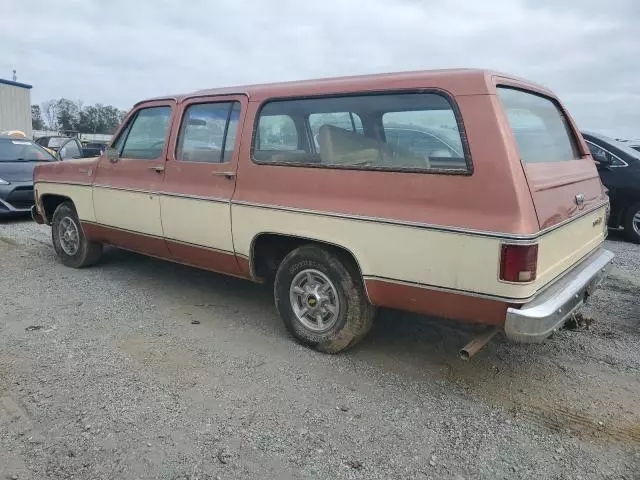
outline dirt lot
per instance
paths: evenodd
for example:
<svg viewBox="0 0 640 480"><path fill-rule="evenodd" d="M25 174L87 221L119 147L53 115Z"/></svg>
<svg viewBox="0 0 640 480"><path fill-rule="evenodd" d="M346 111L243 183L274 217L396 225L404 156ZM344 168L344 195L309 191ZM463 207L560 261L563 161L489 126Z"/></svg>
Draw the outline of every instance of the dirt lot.
<svg viewBox="0 0 640 480"><path fill-rule="evenodd" d="M258 479L515 479L640 479L640 248L614 236L606 243L617 255L615 272L584 311L594 321L588 330L562 331L542 346L508 345L499 337L468 364L457 359L457 349L469 339L470 331L455 324L393 312L383 312L369 337L355 349L339 356L320 355L292 342L273 309L270 292L264 287L112 249L99 266L85 270L71 270L57 263L49 238L49 228L24 221L0 222L0 479Z"/></svg>

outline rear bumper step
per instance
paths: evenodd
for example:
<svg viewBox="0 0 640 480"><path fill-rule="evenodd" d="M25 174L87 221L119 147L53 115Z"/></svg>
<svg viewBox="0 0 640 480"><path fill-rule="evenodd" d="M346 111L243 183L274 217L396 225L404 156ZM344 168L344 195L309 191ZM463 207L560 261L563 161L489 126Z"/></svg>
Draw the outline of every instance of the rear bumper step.
<svg viewBox="0 0 640 480"><path fill-rule="evenodd" d="M518 308L508 308L505 324L505 335L511 341L521 343L538 343L542 342L558 329L562 327L567 320L585 301L589 295L593 293L608 274L614 254L607 250L601 248L588 257L565 276L539 294L534 299Z"/></svg>

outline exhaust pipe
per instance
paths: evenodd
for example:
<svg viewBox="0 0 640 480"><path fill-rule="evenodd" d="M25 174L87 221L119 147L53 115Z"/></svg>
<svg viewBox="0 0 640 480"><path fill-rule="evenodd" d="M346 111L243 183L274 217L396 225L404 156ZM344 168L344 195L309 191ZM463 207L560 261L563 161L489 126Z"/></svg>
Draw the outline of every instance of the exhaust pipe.
<svg viewBox="0 0 640 480"><path fill-rule="evenodd" d="M500 330L496 327L489 327L484 331L478 334L467 344L459 351L459 355L462 360L467 361L472 357L488 343Z"/></svg>

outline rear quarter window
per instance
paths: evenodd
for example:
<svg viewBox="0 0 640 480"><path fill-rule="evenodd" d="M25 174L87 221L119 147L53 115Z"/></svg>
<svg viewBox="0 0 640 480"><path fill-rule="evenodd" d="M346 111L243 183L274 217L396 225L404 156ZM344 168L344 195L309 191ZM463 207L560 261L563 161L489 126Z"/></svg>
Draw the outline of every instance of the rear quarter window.
<svg viewBox="0 0 640 480"><path fill-rule="evenodd" d="M540 95L509 87L498 87L497 91L517 143L521 161L525 163L540 163L576 160L581 158L574 135L564 114L556 102L549 98Z"/></svg>

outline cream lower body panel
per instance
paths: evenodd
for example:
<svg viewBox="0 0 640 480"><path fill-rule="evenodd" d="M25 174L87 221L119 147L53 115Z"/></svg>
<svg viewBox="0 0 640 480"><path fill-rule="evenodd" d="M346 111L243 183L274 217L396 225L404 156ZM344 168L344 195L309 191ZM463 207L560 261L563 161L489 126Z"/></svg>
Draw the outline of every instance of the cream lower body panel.
<svg viewBox="0 0 640 480"><path fill-rule="evenodd" d="M229 203L198 199L161 195L160 204L163 231L166 238L192 244L229 252L233 252L234 248L231 233L231 212Z"/></svg>
<svg viewBox="0 0 640 480"><path fill-rule="evenodd" d="M36 182L34 187L39 197L48 194L57 195L67 197L74 203L79 219L87 221L96 222L95 218L93 204L93 193L91 185L80 185L40 182ZM52 221L49 217L48 222Z"/></svg>
<svg viewBox="0 0 640 480"><path fill-rule="evenodd" d="M103 225L159 237L163 236L160 212L160 199L157 194L98 187L93 187L93 203L95 214L95 222Z"/></svg>
<svg viewBox="0 0 640 480"><path fill-rule="evenodd" d="M501 244L509 241L489 236L440 231L433 229L398 225L372 221L334 217L327 215L268 208L232 203L233 235L236 254L250 257L253 240L261 233L276 233L302 237L334 244L348 249L355 256L364 277L386 279L437 288L504 298L515 303L528 300L555 278L563 274L603 241L603 234L592 227L594 219L588 215L539 237L540 260L539 268L540 275L536 281L528 284L516 284L499 281L499 268ZM561 255L553 254L560 248Z"/></svg>
<svg viewBox="0 0 640 480"><path fill-rule="evenodd" d="M604 241L606 230L606 217L605 206L585 215L566 225L540 237L538 251L537 284L545 285L560 275L568 268L577 263Z"/></svg>
<svg viewBox="0 0 640 480"><path fill-rule="evenodd" d="M500 240L495 238L459 234L412 227L287 211L232 204L234 242L237 254L250 256L253 239L260 233L278 233L298 236L334 244L348 249L355 257L364 276L398 280L407 282L507 297L524 297L521 286L497 283Z"/></svg>

